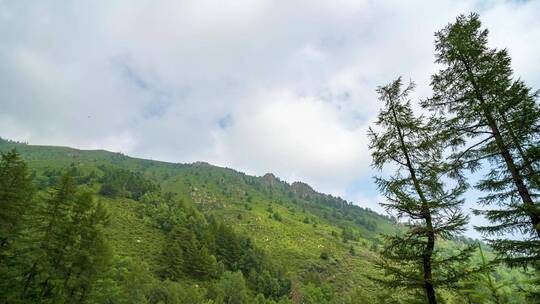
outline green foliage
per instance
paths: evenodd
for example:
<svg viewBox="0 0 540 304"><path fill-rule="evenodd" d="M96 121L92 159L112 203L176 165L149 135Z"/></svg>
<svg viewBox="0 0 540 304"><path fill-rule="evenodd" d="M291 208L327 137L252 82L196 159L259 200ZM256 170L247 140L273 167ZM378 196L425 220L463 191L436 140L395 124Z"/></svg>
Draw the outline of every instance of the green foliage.
<svg viewBox="0 0 540 304"><path fill-rule="evenodd" d="M521 282L506 280L493 270L496 264L489 261L480 244L478 244L480 263L480 267L473 272L474 273L461 283L463 285L459 293L470 302L473 303L492 303L496 304L511 303L518 303L523 300L516 292L518 286L523 284Z"/></svg>
<svg viewBox="0 0 540 304"><path fill-rule="evenodd" d="M351 256L356 256L356 251L353 245L351 245L349 249L349 252Z"/></svg>
<svg viewBox="0 0 540 304"><path fill-rule="evenodd" d="M18 235L22 227L23 217L28 210L33 208L33 203L32 199L35 191L29 171L25 162L20 157L15 150L12 150L1 154L0 167L0 271L4 270L5 255L10 246L10 244Z"/></svg>
<svg viewBox="0 0 540 304"><path fill-rule="evenodd" d="M155 191L159 188L155 184L140 175L127 170L111 168L112 167L102 166L100 170L103 170L104 174L100 181L102 185L100 192L101 195L112 197L125 197L137 200L141 198L145 194L149 192Z"/></svg>
<svg viewBox="0 0 540 304"><path fill-rule="evenodd" d="M164 276L172 280L177 281L181 278L183 273L198 279L208 279L216 276L217 272L217 262L215 257L211 255L205 245L201 245L193 232L183 228L176 228L169 233L169 240L164 249L163 264L163 272Z"/></svg>
<svg viewBox="0 0 540 304"><path fill-rule="evenodd" d="M240 261L241 250L240 247L240 241L238 237L232 228L228 226L223 224L218 224L215 233L215 240L216 254L220 261L222 261L226 268L230 270L237 270L239 265L238 266L238 261Z"/></svg>
<svg viewBox="0 0 540 304"><path fill-rule="evenodd" d="M43 186L31 201L36 208L27 208L20 231L7 252L8 259L7 272L1 272L0 302L18 303L24 273L31 269L39 248L35 245L42 235L37 232L46 222L38 212L54 192L50 185L53 181L58 184L66 171L70 172L76 185L75 199L88 192L99 194L106 171L119 169L124 170L156 185L139 192L137 200L128 190L115 197L94 195L93 208L100 204L109 211L108 224L99 228L108 244L107 249L91 251L93 257L103 252L104 261L96 277L88 276L91 282L70 281L71 288L91 287L86 298L86 303L215 303L218 295L224 295L225 286L219 283L227 272L239 272L243 277L248 303L299 303L303 287L310 283L322 292L329 303L401 303L408 297L405 293L392 293L365 278L381 274L374 266L375 255L370 250L371 244L378 244L377 234L402 229L393 219L350 204L340 199L315 192L306 185L289 185L276 179L272 183L228 169L202 164L182 165L135 159L104 151L83 151L66 148L0 143L0 151L8 151L16 147L28 164L34 182ZM45 256L35 282L43 282L50 276L56 288L60 271L45 269L49 259ZM339 235L344 229L352 232L353 237L345 245ZM268 206L282 218L281 222L268 218ZM504 269L503 273L512 278L521 274ZM321 251L326 251L329 257L327 261L319 259ZM456 299L451 293L444 293L445 300ZM55 300L61 301L63 292L59 289ZM375 230L369 230L365 223L371 221ZM184 259L184 247L188 255L189 266ZM72 254L65 254L65 261L71 261ZM39 283L31 286L39 293ZM353 256L350 252L351 245L357 253ZM69 229L57 228L67 234ZM47 296L42 302L54 300ZM309 224L302 222L307 217ZM69 269L61 265L60 270Z"/></svg>
<svg viewBox="0 0 540 304"><path fill-rule="evenodd" d="M9 254L12 265L10 271L6 274L12 278L8 281L4 281L7 292L6 297L14 302L22 301L69 302L78 301L83 302L88 299L94 283L99 279L102 272L109 267L112 255L110 247L103 231L108 221L108 214L103 205L95 202L92 194L85 192L78 192L73 177L67 172L61 178L58 185L50 192L47 198L41 201L36 211L29 218L28 226L25 234L20 237L15 247Z"/></svg>
<svg viewBox="0 0 540 304"><path fill-rule="evenodd" d="M460 268L462 263L467 261L472 250L467 247L455 254L447 255L441 254L436 247L436 239L449 239L463 232L469 218L463 214L460 207L464 203L460 197L465 190L466 185L462 179L457 179L451 184L453 176L447 174L448 164L442 161L444 148L434 131L437 122L433 120L426 122L424 118L415 116L408 95L415 88L411 82L404 90L400 78L388 85L378 88L379 98L385 104L379 113L376 125L378 132L371 129L369 134L374 166L379 170L388 165L396 167L394 174L386 178L376 177L376 183L389 202L381 204L388 210L407 220L405 233L385 236L385 246L378 264L385 272L387 278L379 281L389 286L411 289L424 289L428 303L433 304L437 302L435 289L441 287L450 287L466 274Z"/></svg>
<svg viewBox="0 0 540 304"><path fill-rule="evenodd" d="M302 299L302 303L311 304L320 304L329 303L332 297L332 295L329 290L319 287L312 283L308 283L308 284L302 287L301 291Z"/></svg>
<svg viewBox="0 0 540 304"><path fill-rule="evenodd" d="M147 194L143 200L147 205L139 210L140 216L151 219L150 223L168 233L168 241L164 247L161 259L161 276L174 281L179 281L188 277L201 280L209 280L220 276L225 270L240 271L246 276L250 276L250 287L268 297L277 299L288 294L290 283L276 267L270 263L264 252L254 246L250 238L241 237L229 226L218 222L213 218L207 219L199 211L187 207L171 198L165 198L158 194Z"/></svg>
<svg viewBox="0 0 540 304"><path fill-rule="evenodd" d="M358 240L358 238L356 238L351 227L343 227L341 235L343 243L347 243L350 240Z"/></svg>
<svg viewBox="0 0 540 304"><path fill-rule="evenodd" d="M283 219L279 213L278 212L274 212L272 216L273 219L277 221L281 222Z"/></svg>
<svg viewBox="0 0 540 304"><path fill-rule="evenodd" d="M221 278L217 283L215 289L215 299L216 303L231 304L243 304L248 303L248 296L246 284L243 276L241 272L230 272L228 271L223 274Z"/></svg>
<svg viewBox="0 0 540 304"><path fill-rule="evenodd" d="M328 260L329 259L329 255L328 252L324 251L322 253L321 251L320 258L320 259L324 260Z"/></svg>
<svg viewBox="0 0 540 304"><path fill-rule="evenodd" d="M442 67L432 78L433 96L420 104L432 113L427 117L414 115L408 96L413 84L403 90L400 79L379 89L380 99L385 103L375 129L370 131L374 167L380 169L390 164L396 172L376 181L388 201L383 205L397 217L383 216L334 196L318 193L304 182L285 183L272 174L256 177L203 163L173 164L131 158L122 154L103 151L84 151L59 147L36 146L0 139L0 291L0 302L7 303L407 303L432 303L524 303L523 293L527 293L529 303L540 302L540 207L540 116L539 93L514 76L508 51L488 48L488 30L482 29L478 15L463 16L436 33L436 62ZM479 227L499 255L495 258L481 248L470 262L473 242L460 236L467 221L461 210L461 196L467 187L465 173L482 169L488 171L475 187L485 193L478 204L499 208L491 210L475 210L492 222L491 226ZM533 272L499 266L499 260L511 266L531 267ZM523 237L508 239L499 237L519 232ZM379 232L386 235L380 249Z"/></svg>
<svg viewBox="0 0 540 304"><path fill-rule="evenodd" d="M455 169L476 171L482 166L487 172L476 187L487 194L479 200L479 205L498 206L495 210L476 210L476 214L482 214L494 225L477 228L490 239L490 244L507 264L515 266L534 265L540 258L540 210L537 199L540 192L540 156L537 151L540 146L540 138L538 134L540 123L540 106L537 101L540 91L534 91L520 79L514 76L511 67L511 59L506 50L488 48L488 31L482 28L478 14L472 14L468 16L461 15L455 21L436 33L436 62L442 65L442 69L432 77L433 98L424 101L423 106L439 114L439 127L447 143L455 152L451 157ZM515 233L525 234L527 238L519 239L501 239L500 235Z"/></svg>

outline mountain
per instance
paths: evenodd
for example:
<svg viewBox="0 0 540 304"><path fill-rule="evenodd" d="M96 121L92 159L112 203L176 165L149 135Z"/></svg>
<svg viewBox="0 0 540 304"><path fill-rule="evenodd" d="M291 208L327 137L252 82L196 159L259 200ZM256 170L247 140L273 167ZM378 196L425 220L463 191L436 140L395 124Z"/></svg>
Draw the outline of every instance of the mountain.
<svg viewBox="0 0 540 304"><path fill-rule="evenodd" d="M109 283L93 289L96 295L90 296L90 302L100 303L100 297L111 298L110 293L122 300L107 302L185 303L270 303L277 302L290 303L398 303L402 296L379 288L372 278L381 275L374 264L381 246L381 233L399 232L400 226L394 219L330 195L319 193L306 183L300 182L288 183L269 173L259 177L201 162L183 164L141 159L102 150L81 150L65 147L37 146L0 139L0 153L15 149L28 164L34 182L41 196L45 196L61 179L64 172L70 172L75 178L80 189L92 192L108 211L110 220L104 232L112 248L113 260L106 276L96 281ZM227 286L237 281L242 281L246 291L239 300L228 294L244 287ZM517 278L519 273L504 269L500 278ZM472 240L463 239L445 243L450 248ZM132 294L137 285L141 294ZM134 284L131 272L139 278ZM447 299L458 299L449 294Z"/></svg>

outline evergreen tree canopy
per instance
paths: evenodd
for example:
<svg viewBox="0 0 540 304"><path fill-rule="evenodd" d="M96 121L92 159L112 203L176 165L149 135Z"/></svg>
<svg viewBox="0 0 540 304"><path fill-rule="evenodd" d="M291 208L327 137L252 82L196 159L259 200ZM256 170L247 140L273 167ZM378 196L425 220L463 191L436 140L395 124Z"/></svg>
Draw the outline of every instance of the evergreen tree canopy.
<svg viewBox="0 0 540 304"><path fill-rule="evenodd" d="M423 102L423 106L440 114L440 129L449 145L455 150L452 158L455 168L477 170L484 164L489 164L489 168L483 179L476 186L487 194L479 200L482 205L501 206L499 210L476 210L477 214L484 214L494 225L477 228L488 237L498 236L518 232L526 238L519 240L503 240L496 238L490 239L490 245L496 249L507 263L514 265L528 264L537 261L540 257L540 210L538 204L540 189L540 107L537 102L538 91L534 91L521 80L514 78L511 66L511 60L507 51L489 48L487 44L488 31L481 28L481 23L477 14L466 16L459 16L455 22L436 33L436 62L444 67L432 77L433 97Z"/></svg>
<svg viewBox="0 0 540 304"><path fill-rule="evenodd" d="M453 256L440 256L435 245L437 239L448 239L464 231L468 218L460 210L463 200L459 197L463 194L466 185L460 178L452 182L447 174L448 165L443 160L443 149L434 131L435 121L415 116L408 95L415 86L411 83L403 90L400 78L388 85L378 88L379 98L385 104L379 114L375 129L370 129L369 133L374 167L380 170L388 165L395 169L395 173L387 178L376 178L376 182L387 199L383 206L388 210L407 220L407 229L402 235L386 236L386 245L382 253L380 264L389 279L381 281L391 286L424 290L428 303L436 303L435 288L446 286L456 283L464 273L459 272L458 264L468 259L471 249L467 248Z"/></svg>
<svg viewBox="0 0 540 304"><path fill-rule="evenodd" d="M489 261L484 252L480 243L478 243L478 251L480 259L480 267L470 276L463 282L463 288L459 291L468 301L470 303L482 303L491 304L516 303L516 299L512 299L511 289L509 287L517 285L519 283L501 279L502 278L497 279L494 274L494 269L496 265L493 261Z"/></svg>
<svg viewBox="0 0 540 304"><path fill-rule="evenodd" d="M26 164L14 149L1 155L0 166L0 263L2 262L4 252L10 241L16 237L17 233L21 226L22 219L27 210L32 208L32 198L35 191L32 183L32 179Z"/></svg>
<svg viewBox="0 0 540 304"><path fill-rule="evenodd" d="M32 221L29 226L29 232L22 244L31 244L29 248L13 253L12 259L18 261L21 266L12 284L16 284L13 289L11 296L24 302L49 302L53 303L76 302L84 302L88 297L94 283L110 265L112 254L103 230L108 221L108 214L101 203L96 203L92 194L85 192L79 192L71 175L67 173L61 177L58 185L49 193L49 197L42 202L32 217Z"/></svg>

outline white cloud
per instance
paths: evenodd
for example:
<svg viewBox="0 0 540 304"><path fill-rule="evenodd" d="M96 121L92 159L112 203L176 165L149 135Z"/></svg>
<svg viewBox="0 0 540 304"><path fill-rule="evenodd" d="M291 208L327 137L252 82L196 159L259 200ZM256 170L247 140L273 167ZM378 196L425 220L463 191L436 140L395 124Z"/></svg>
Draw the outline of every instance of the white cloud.
<svg viewBox="0 0 540 304"><path fill-rule="evenodd" d="M382 195L378 194L374 196L369 196L362 194L364 193L359 193L354 197L354 201L357 202L364 207L366 207L374 211L384 215L391 215L395 216L394 214L390 214L386 211L384 207L379 204L385 202L387 202L386 198Z"/></svg>
<svg viewBox="0 0 540 304"><path fill-rule="evenodd" d="M540 87L540 74L537 64L533 63L533 60L537 62L539 57L538 52L540 45L539 39L540 35L540 2L536 1L528 1L525 5L519 1L513 2L509 0L499 5L495 5L481 16L485 26L490 30L489 39L491 45L500 48L506 48L512 58L512 64L516 71L518 76L522 77L526 82L536 87Z"/></svg>
<svg viewBox="0 0 540 304"><path fill-rule="evenodd" d="M330 103L311 96L300 96L285 90L260 91L232 113L232 126L223 130L222 142L224 155L233 165L256 173L273 171L289 181L302 180L325 186L327 190L334 190L341 187L367 168L369 162L365 135L367 130L362 127L347 128L340 116L344 114Z"/></svg>
<svg viewBox="0 0 540 304"><path fill-rule="evenodd" d="M490 28L492 45L509 48L517 74L536 87L540 87L540 74L536 66L540 35L540 3L533 1L357 1L351 0L329 1L274 1L266 0L214 1L210 0L182 1L68 1L0 1L0 136L37 143L117 150L137 156L181 162L204 160L242 169L255 174L273 171L288 180L301 179L312 183L315 188L356 199L360 193L347 191L352 184L373 174L368 167L369 153L366 148L365 130L376 114L379 105L373 90L399 76L414 79L418 85L415 97L429 95L429 76L435 68L433 61L433 32L450 22L460 13L479 10L485 24Z"/></svg>

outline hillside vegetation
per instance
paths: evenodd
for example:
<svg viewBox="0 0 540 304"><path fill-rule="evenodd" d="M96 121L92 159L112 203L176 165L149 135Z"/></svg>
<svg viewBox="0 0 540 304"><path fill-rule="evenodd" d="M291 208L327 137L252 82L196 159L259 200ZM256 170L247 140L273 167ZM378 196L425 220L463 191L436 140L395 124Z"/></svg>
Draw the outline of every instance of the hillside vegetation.
<svg viewBox="0 0 540 304"><path fill-rule="evenodd" d="M23 227L2 253L2 257L12 258L2 280L2 297L10 303L37 301L55 303L85 302L90 303L398 303L416 298L414 294L398 294L380 287L373 279L382 275L376 264L380 244L379 233L398 233L402 228L395 220L332 196L319 193L306 184L299 182L289 184L269 173L259 178L205 163L177 164L132 158L121 154L104 151L86 151L63 147L35 146L1 140L0 151L7 154L14 148L28 166L28 173L37 195L26 207L24 221L39 226L59 220L58 237L70 234L83 224L72 220L77 214L77 204L86 199L93 202L86 214L92 214L93 235L104 235L96 254L104 261L89 260L83 263L68 251L70 244L61 245L57 251L49 247L34 249L28 243L50 242L54 237L30 227ZM495 282L512 282L515 286L502 286L500 291L515 303L520 303L519 294L512 292L525 278L518 271L499 268ZM63 191L74 193L73 205L64 213L37 217ZM451 251L473 241L464 239L441 243L441 250ZM464 295L444 290L441 295L451 303L460 302ZM38 265L27 290L22 289L34 264ZM50 263L46 261L47 249L59 254ZM92 275L76 277L75 271L92 270ZM74 235L74 239L86 257L89 253L83 250L83 242ZM95 218L106 212L101 223ZM71 221L73 226L61 227Z"/></svg>

